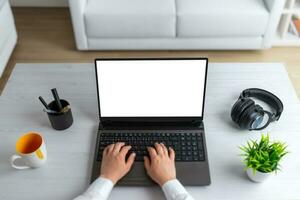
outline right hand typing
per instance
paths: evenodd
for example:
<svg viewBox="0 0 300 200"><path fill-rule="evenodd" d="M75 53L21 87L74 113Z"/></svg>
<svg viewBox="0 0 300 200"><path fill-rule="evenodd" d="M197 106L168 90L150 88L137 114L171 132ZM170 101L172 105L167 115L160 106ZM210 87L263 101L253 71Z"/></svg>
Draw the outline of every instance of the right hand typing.
<svg viewBox="0 0 300 200"><path fill-rule="evenodd" d="M175 158L175 153L173 149L171 148L167 149L165 145L161 143L160 144L156 143L155 144L155 148L151 147L148 147L148 153L149 151L150 160L149 158L145 156L144 159L144 164L147 172L150 177L157 183L161 186L163 186L167 181L171 180L176 179Z"/></svg>

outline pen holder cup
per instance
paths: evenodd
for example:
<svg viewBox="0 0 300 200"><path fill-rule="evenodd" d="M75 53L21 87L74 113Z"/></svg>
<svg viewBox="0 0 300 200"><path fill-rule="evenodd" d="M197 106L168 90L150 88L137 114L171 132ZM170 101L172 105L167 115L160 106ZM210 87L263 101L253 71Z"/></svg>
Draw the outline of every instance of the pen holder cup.
<svg viewBox="0 0 300 200"><path fill-rule="evenodd" d="M68 128L72 125L73 121L72 113L70 107L67 111L59 113L47 113L48 115L48 117L53 128L57 130L64 130ZM53 101L47 106L52 110L57 111L58 109L57 105L55 101ZM61 99L60 101L62 105L63 108L70 105L66 100Z"/></svg>

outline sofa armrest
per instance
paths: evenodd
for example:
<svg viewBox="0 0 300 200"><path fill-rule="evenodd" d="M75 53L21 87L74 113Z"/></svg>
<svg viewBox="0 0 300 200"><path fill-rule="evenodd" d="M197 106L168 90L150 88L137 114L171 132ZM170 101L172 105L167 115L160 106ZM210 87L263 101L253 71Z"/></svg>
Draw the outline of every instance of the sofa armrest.
<svg viewBox="0 0 300 200"><path fill-rule="evenodd" d="M12 11L10 7L10 4L8 0L4 0L2 1L0 0L0 52L0 78L15 47L17 42L17 34L13 15Z"/></svg>
<svg viewBox="0 0 300 200"><path fill-rule="evenodd" d="M6 3L6 0L0 0L0 10L4 4L5 1Z"/></svg>
<svg viewBox="0 0 300 200"><path fill-rule="evenodd" d="M77 49L82 50L86 50L88 49L87 38L85 29L84 16L85 7L87 3L87 0L69 0L69 4L71 15L73 27L74 35L75 35L76 45Z"/></svg>
<svg viewBox="0 0 300 200"><path fill-rule="evenodd" d="M270 12L273 10L273 6L274 7L277 2L278 4L278 0L264 0L264 2L267 8Z"/></svg>
<svg viewBox="0 0 300 200"><path fill-rule="evenodd" d="M269 23L268 23L266 31L264 35L263 46L261 47L265 48L269 48L272 46L272 42L274 37L276 33L277 27L279 23L282 12L284 7L285 1L286 0L264 0L264 2L266 6L270 13Z"/></svg>

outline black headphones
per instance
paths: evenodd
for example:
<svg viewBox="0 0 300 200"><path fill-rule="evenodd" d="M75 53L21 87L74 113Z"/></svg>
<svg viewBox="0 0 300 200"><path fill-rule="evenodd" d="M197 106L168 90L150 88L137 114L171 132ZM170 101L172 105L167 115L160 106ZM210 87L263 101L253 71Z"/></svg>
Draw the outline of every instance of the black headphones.
<svg viewBox="0 0 300 200"><path fill-rule="evenodd" d="M283 105L280 99L276 96L268 91L256 88L250 88L245 90L240 94L239 98L232 108L231 113L231 117L234 122L238 124L240 128L244 129L253 130L261 130L267 127L271 122L279 120L280 117L283 110ZM263 109L260 105L257 104L250 98L253 97L265 102L274 110L272 113ZM266 123L261 126L265 115L267 115L268 119Z"/></svg>

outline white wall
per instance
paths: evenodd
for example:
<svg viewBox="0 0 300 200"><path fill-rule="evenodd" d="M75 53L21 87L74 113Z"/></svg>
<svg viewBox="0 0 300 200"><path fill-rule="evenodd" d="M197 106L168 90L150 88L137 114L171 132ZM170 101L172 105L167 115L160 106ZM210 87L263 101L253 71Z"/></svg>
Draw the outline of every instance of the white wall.
<svg viewBox="0 0 300 200"><path fill-rule="evenodd" d="M20 6L37 7L64 7L68 6L68 0L9 0L12 6Z"/></svg>

